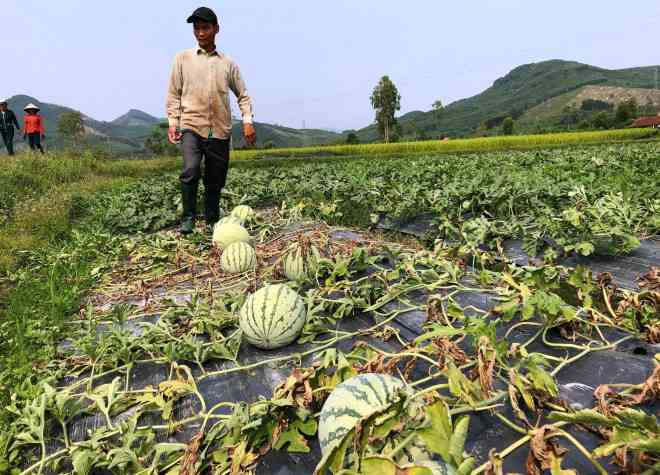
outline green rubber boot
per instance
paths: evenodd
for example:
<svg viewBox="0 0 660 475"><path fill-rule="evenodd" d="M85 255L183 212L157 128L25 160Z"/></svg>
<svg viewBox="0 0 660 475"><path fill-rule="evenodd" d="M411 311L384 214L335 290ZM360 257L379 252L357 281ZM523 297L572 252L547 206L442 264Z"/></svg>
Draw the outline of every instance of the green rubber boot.
<svg viewBox="0 0 660 475"><path fill-rule="evenodd" d="M182 183L181 187L182 195L183 212L180 229L180 232L185 235L191 234L194 230L197 205L197 183L193 184L188 184Z"/></svg>
<svg viewBox="0 0 660 475"><path fill-rule="evenodd" d="M220 212L219 203L221 190L210 189L210 187L205 187L204 193L204 197L205 219L207 232L212 233L215 225L220 218Z"/></svg>

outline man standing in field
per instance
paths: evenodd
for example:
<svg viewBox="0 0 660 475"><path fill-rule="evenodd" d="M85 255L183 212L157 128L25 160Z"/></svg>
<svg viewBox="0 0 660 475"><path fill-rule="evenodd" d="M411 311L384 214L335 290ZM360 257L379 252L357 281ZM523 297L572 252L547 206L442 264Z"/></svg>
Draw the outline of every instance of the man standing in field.
<svg viewBox="0 0 660 475"><path fill-rule="evenodd" d="M6 100L0 100L0 136L1 134L5 146L10 156L14 155L13 143L14 135L14 125L19 131L21 128L14 113L14 112L8 109L8 105Z"/></svg>
<svg viewBox="0 0 660 475"><path fill-rule="evenodd" d="M205 160L204 183L204 210L206 223L211 226L219 219L219 205L220 193L225 184L228 171L232 122L228 92L229 88L237 97L243 120L243 131L247 145L255 145L256 135L252 122L253 117L252 103L237 65L231 58L216 49L215 38L219 31L218 18L210 8L200 7L186 20L194 25L194 34L199 46L182 52L176 56L172 69L167 97L167 114L169 123L168 138L171 143L182 143L183 155L183 170L180 176L182 194L183 214L180 231L185 235L193 232L196 214L198 184L201 174L201 160Z"/></svg>

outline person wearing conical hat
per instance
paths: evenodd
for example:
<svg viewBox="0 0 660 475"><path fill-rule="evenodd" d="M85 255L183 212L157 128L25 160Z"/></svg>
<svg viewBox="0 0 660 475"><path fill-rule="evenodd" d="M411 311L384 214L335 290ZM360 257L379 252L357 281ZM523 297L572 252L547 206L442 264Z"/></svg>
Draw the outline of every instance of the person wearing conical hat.
<svg viewBox="0 0 660 475"><path fill-rule="evenodd" d="M14 137L14 125L19 131L21 128L13 111L8 108L8 104L6 100L0 100L0 134L10 156L14 155L13 143Z"/></svg>
<svg viewBox="0 0 660 475"><path fill-rule="evenodd" d="M45 130L42 117L39 114L40 108L30 102L24 109L26 113L24 120L24 131L23 129L24 139L29 141L29 145L32 150L40 150L42 154L44 151L40 141L45 139Z"/></svg>

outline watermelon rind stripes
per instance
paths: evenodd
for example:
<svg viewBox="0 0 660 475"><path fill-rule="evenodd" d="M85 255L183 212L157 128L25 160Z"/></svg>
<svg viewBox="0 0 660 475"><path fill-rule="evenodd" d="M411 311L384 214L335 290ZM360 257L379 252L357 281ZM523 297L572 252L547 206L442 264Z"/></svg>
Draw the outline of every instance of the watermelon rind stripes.
<svg viewBox="0 0 660 475"><path fill-rule="evenodd" d="M306 321L306 309L304 301L295 291L283 284L268 285L249 296L239 312L239 324L247 341L254 346L266 350L281 348L293 342L299 335Z"/></svg>
<svg viewBox="0 0 660 475"><path fill-rule="evenodd" d="M244 205L239 205L232 210L231 215L232 216L239 219L241 222L241 224L253 220L256 214L254 210L250 206Z"/></svg>
<svg viewBox="0 0 660 475"><path fill-rule="evenodd" d="M369 373L356 376L345 381L337 386L330 395L323 406L320 417L318 434L322 452L324 456L343 440L344 436L354 428L360 421L386 409L397 401L400 393L405 387L402 381L389 375L374 373Z"/></svg>
<svg viewBox="0 0 660 475"><path fill-rule="evenodd" d="M221 267L224 272L231 273L243 273L254 269L256 265L256 253L250 244L243 242L236 242L231 244L223 251L220 262Z"/></svg>
<svg viewBox="0 0 660 475"><path fill-rule="evenodd" d="M223 250L225 249L235 242L243 242L250 243L251 238L247 230L242 226L235 223L228 222L220 225L218 225L214 228L213 239L213 243L218 247Z"/></svg>

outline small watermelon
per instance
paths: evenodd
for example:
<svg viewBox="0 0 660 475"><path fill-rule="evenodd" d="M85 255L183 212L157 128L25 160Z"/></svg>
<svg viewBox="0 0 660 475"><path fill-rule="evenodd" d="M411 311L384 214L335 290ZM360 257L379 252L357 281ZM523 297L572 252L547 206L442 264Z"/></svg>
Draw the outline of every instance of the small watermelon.
<svg viewBox="0 0 660 475"><path fill-rule="evenodd" d="M213 243L221 249L225 249L230 245L236 242L244 242L249 243L251 239L247 230L239 224L230 223L226 223L221 225L217 225L214 229L213 238Z"/></svg>
<svg viewBox="0 0 660 475"><path fill-rule="evenodd" d="M232 210L231 215L241 220L242 223L250 222L256 217L256 213L250 206L244 205L239 205Z"/></svg>
<svg viewBox="0 0 660 475"><path fill-rule="evenodd" d="M307 280L315 274L316 264L320 256L318 251L314 246L307 250L298 244L294 244L284 257L282 263L285 276L290 280L299 282Z"/></svg>
<svg viewBox="0 0 660 475"><path fill-rule="evenodd" d="M299 335L306 321L306 309L304 301L295 291L285 285L280 284L266 286L249 296L239 312L239 324L247 341L254 346L263 349L275 349L283 347L293 342Z"/></svg>
<svg viewBox="0 0 660 475"><path fill-rule="evenodd" d="M235 242L227 247L222 254L220 263L223 271L230 273L243 273L254 269L256 262L256 252L250 244L243 242Z"/></svg>
<svg viewBox="0 0 660 475"><path fill-rule="evenodd" d="M405 387L401 380L385 374L371 373L358 375L343 382L335 388L326 401L321 411L318 434L322 452L324 456L338 444L342 441L343 437L355 427L359 421L385 409L397 400L400 391Z"/></svg>
<svg viewBox="0 0 660 475"><path fill-rule="evenodd" d="M241 225L243 224L242 220L237 217L231 215L227 216L226 216L219 220L216 226L229 223Z"/></svg>

